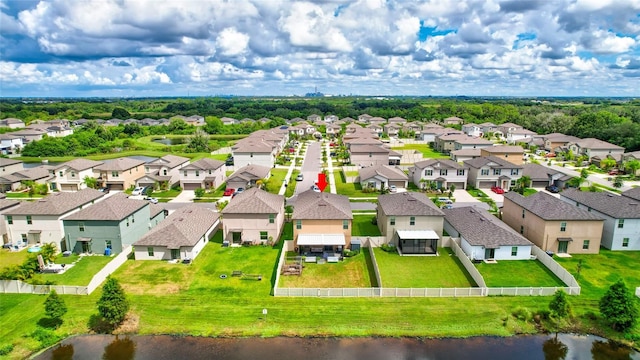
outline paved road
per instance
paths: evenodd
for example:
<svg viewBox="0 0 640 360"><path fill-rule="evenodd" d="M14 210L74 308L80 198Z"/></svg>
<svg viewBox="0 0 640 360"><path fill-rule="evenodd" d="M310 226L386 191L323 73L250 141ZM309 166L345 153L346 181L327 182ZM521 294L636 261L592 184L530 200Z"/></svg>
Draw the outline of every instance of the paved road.
<svg viewBox="0 0 640 360"><path fill-rule="evenodd" d="M298 182L296 186L295 193L296 195L302 192L309 190L313 184L317 182L318 178L318 174L321 170L321 148L319 142L310 142L307 147L301 170L304 177L303 181Z"/></svg>

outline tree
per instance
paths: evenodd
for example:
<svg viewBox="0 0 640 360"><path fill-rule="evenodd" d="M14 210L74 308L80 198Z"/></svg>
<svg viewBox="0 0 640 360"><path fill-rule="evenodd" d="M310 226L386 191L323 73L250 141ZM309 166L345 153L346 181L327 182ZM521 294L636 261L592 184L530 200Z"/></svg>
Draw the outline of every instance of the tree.
<svg viewBox="0 0 640 360"><path fill-rule="evenodd" d="M557 290L554 294L553 298L549 304L549 308L553 317L560 319L564 318L571 315L571 306L568 300L567 294L561 290Z"/></svg>
<svg viewBox="0 0 640 360"><path fill-rule="evenodd" d="M625 163L625 168L629 174L630 173L634 177L640 168L640 161L636 160L630 160Z"/></svg>
<svg viewBox="0 0 640 360"><path fill-rule="evenodd" d="M192 152L190 153L199 152L209 152L209 137L207 133L202 130L203 129L198 128L194 134L188 139L188 143L185 149L186 152Z"/></svg>
<svg viewBox="0 0 640 360"><path fill-rule="evenodd" d="M196 188L194 191L195 197L197 198L201 198L203 197L205 193L205 189L201 188Z"/></svg>
<svg viewBox="0 0 640 360"><path fill-rule="evenodd" d="M62 322L62 318L68 310L66 305L63 299L59 296L55 290L51 290L51 291L44 303L45 310L45 314L50 318L56 321L58 325Z"/></svg>
<svg viewBox="0 0 640 360"><path fill-rule="evenodd" d="M124 319L129 309L129 303L126 297L123 289L117 280L109 276L106 280L102 288L102 294L97 303L99 313L107 323L113 326L119 325Z"/></svg>
<svg viewBox="0 0 640 360"><path fill-rule="evenodd" d="M601 168L605 170L608 170L616 166L617 163L616 160L610 158L606 158L606 159L601 160L600 165Z"/></svg>
<svg viewBox="0 0 640 360"><path fill-rule="evenodd" d="M623 178L620 176L616 176L614 179L612 184L614 188L618 189L622 187L624 184Z"/></svg>
<svg viewBox="0 0 640 360"><path fill-rule="evenodd" d="M91 177L87 175L87 176L84 177L83 181L85 185L89 188L96 189L97 187L97 179L93 177Z"/></svg>
<svg viewBox="0 0 640 360"><path fill-rule="evenodd" d="M600 300L599 305L600 312L613 329L620 332L624 332L634 327L638 320L639 312L635 302L636 300L624 281L620 279L609 288L605 294Z"/></svg>
<svg viewBox="0 0 640 360"><path fill-rule="evenodd" d="M112 118L121 119L127 119L131 117L131 115L126 109L119 107L115 107L112 112Z"/></svg>

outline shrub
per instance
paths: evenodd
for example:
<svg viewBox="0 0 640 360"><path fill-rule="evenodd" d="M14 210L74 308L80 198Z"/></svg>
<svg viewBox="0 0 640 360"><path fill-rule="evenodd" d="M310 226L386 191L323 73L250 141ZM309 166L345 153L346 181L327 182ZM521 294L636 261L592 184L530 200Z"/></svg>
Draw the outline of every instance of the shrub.
<svg viewBox="0 0 640 360"><path fill-rule="evenodd" d="M352 251L348 249L344 249L343 254L344 257L352 257L357 255L361 252L358 250Z"/></svg>
<svg viewBox="0 0 640 360"><path fill-rule="evenodd" d="M394 245L390 244L384 244L380 246L381 249L386 252L394 252L396 251L396 247Z"/></svg>
<svg viewBox="0 0 640 360"><path fill-rule="evenodd" d="M46 329L39 326L30 336L40 342L43 347L48 347L55 344L62 339L62 336L57 335L53 330Z"/></svg>
<svg viewBox="0 0 640 360"><path fill-rule="evenodd" d="M528 321L531 317L531 313L528 308L522 307L517 307L512 313L513 316L517 319L523 321Z"/></svg>
<svg viewBox="0 0 640 360"><path fill-rule="evenodd" d="M0 346L0 356L4 356L10 354L13 350L14 349L14 345L12 344L3 344L1 345Z"/></svg>
<svg viewBox="0 0 640 360"><path fill-rule="evenodd" d="M194 190L194 193L196 198L202 198L204 196L205 192L206 191L202 188L198 188Z"/></svg>

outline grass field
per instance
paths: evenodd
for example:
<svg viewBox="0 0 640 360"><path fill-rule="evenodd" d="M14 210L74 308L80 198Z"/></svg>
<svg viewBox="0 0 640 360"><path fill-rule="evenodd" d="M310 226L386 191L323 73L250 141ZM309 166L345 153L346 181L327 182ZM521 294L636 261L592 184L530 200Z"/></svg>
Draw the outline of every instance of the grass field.
<svg viewBox="0 0 640 360"><path fill-rule="evenodd" d="M49 282L61 285L74 285L81 286L88 285L94 275L113 259L112 257L102 256L84 256L70 268L61 274L53 274L49 273L45 274L36 274L32 279L44 282Z"/></svg>
<svg viewBox="0 0 640 360"><path fill-rule="evenodd" d="M452 251L448 248L439 248L439 256L401 256L395 252L391 253L383 251L376 247L374 251L379 268L381 278L383 287L400 288L452 288L456 287L461 288L477 286L459 261L458 258L452 255Z"/></svg>
<svg viewBox="0 0 640 360"><path fill-rule="evenodd" d="M0 249L0 270L6 267L22 264L27 258L29 254L26 249L17 252L13 252L7 249Z"/></svg>
<svg viewBox="0 0 640 360"><path fill-rule="evenodd" d="M334 171L334 176L336 183L336 190L338 194L347 196L352 197L376 197L380 194L376 192L370 193L363 193L360 183L346 183L343 171Z"/></svg>
<svg viewBox="0 0 640 360"><path fill-rule="evenodd" d="M355 288L359 287L364 288L376 286L375 276L372 270L371 261L368 251L364 251L354 257L346 258L342 261L337 263L327 263L323 264L309 263L304 264L302 275L281 276L278 286L285 288Z"/></svg>
<svg viewBox="0 0 640 360"><path fill-rule="evenodd" d="M129 151L125 151L114 153L91 155L84 157L84 158L98 161L118 158L120 157L135 156L161 157L165 155L172 154L171 152L154 150L131 150ZM228 154L217 154L213 155L209 153L184 153L180 152L175 154L189 158L193 161L205 158L210 158L223 161L227 158ZM46 159L50 162L54 162L58 163L65 162L78 158L74 156L65 156L63 157L47 157ZM36 162L41 162L43 158L35 157L17 157L16 159L29 163Z"/></svg>
<svg viewBox="0 0 640 360"><path fill-rule="evenodd" d="M275 194L279 194L278 193L283 183L287 173L289 169L271 169L271 175L267 181L265 191Z"/></svg>
<svg viewBox="0 0 640 360"><path fill-rule="evenodd" d="M422 153L424 158L449 158L449 156L438 152L430 148L429 145L423 144L405 144L404 146L398 147L392 147L392 150L416 150Z"/></svg>
<svg viewBox="0 0 640 360"><path fill-rule="evenodd" d="M358 215L354 214L352 224L352 236L380 236L381 234L379 229L376 225L372 223L372 219L376 216L374 215Z"/></svg>
<svg viewBox="0 0 640 360"><path fill-rule="evenodd" d="M35 194L31 195L27 192L6 192L5 194L7 199L20 199L41 198L47 195Z"/></svg>
<svg viewBox="0 0 640 360"><path fill-rule="evenodd" d="M499 261L495 264L488 264L484 263L476 264L476 267L483 277L488 287L565 287L566 285L552 273L539 261L515 260L513 261Z"/></svg>

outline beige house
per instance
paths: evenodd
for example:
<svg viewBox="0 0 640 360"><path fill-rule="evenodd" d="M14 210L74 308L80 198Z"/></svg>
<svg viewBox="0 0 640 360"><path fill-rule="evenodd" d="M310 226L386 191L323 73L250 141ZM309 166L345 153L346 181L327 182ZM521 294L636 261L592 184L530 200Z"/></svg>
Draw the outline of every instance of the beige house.
<svg viewBox="0 0 640 360"><path fill-rule="evenodd" d="M487 147L481 149L481 156L486 156L484 157L493 156L508 161L513 164L518 165L522 165L524 156L524 150L521 146L505 145L501 145L497 146L493 146Z"/></svg>
<svg viewBox="0 0 640 360"><path fill-rule="evenodd" d="M223 239L230 244L255 243L265 243L274 241L278 241L283 228L285 214L284 209L285 198L281 195L272 194L257 188L252 188L235 196L223 210Z"/></svg>
<svg viewBox="0 0 640 360"><path fill-rule="evenodd" d="M0 158L0 176L8 174L10 174L24 170L23 162L22 161L6 158Z"/></svg>
<svg viewBox="0 0 640 360"><path fill-rule="evenodd" d="M469 167L461 165L451 160L445 159L431 159L417 162L409 170L409 176L412 182L417 186L423 189L430 188L432 183L434 184L436 189L449 189L451 185L455 185L457 189L466 189Z"/></svg>
<svg viewBox="0 0 640 360"><path fill-rule="evenodd" d="M312 254L321 256L328 254L340 256L342 250L350 247L351 243L352 221L353 217L348 197L340 195L309 190L298 195L292 217L293 223L293 233L295 249L298 253L307 255Z"/></svg>
<svg viewBox="0 0 640 360"><path fill-rule="evenodd" d="M373 189L377 190L386 189L393 185L398 189L405 189L408 185L408 176L398 167L386 165L374 165L374 166L362 168L359 169L359 181L363 189Z"/></svg>
<svg viewBox="0 0 640 360"><path fill-rule="evenodd" d="M514 192L504 194L503 221L516 231L524 236L543 250L561 254L598 254L603 232L604 219L586 210L572 205L544 192L539 192L530 196L526 197Z"/></svg>
<svg viewBox="0 0 640 360"><path fill-rule="evenodd" d="M204 158L184 166L179 169L179 179L181 187L186 190L194 190L198 188L211 189L215 189L223 184L226 178L225 163L218 160L208 158Z"/></svg>
<svg viewBox="0 0 640 360"><path fill-rule="evenodd" d="M226 189L235 189L242 188L246 189L250 187L256 186L258 181L264 179L268 179L270 175L271 168L263 166L257 165L248 165L239 169L232 174L227 178Z"/></svg>
<svg viewBox="0 0 640 360"><path fill-rule="evenodd" d="M576 155L584 155L588 157L590 161L598 162L609 157L619 162L620 162L625 151L624 147L612 144L608 142L593 138L587 138L568 144L568 148Z"/></svg>
<svg viewBox="0 0 640 360"><path fill-rule="evenodd" d="M517 180L522 177L523 167L493 156L487 157L480 157L469 160L463 162L464 166L470 170L467 179L467 184L479 188L489 188L496 186L508 191L512 186L515 186Z"/></svg>
<svg viewBox="0 0 640 360"><path fill-rule="evenodd" d="M157 184L166 183L167 187L169 188L180 182L180 169L188 165L190 161L188 158L174 155L166 155L162 157L149 162L145 164L145 176L144 176L137 180L136 186L142 187L149 186L153 187Z"/></svg>
<svg viewBox="0 0 640 360"><path fill-rule="evenodd" d="M432 201L423 193L411 192L382 195L378 197L377 218L378 227L388 243L395 245L401 254L437 254L438 242L443 233L443 223L444 213L434 205Z"/></svg>
<svg viewBox="0 0 640 360"><path fill-rule="evenodd" d="M135 186L137 180L145 175L144 170L144 161L126 157L118 158L117 159L109 160L98 166L94 167L94 175L97 179L100 187L106 187L112 190L125 190Z"/></svg>
<svg viewBox="0 0 640 360"><path fill-rule="evenodd" d="M84 181L85 176L91 178L94 176L94 168L104 163L103 162L80 158L63 163L49 170L52 177L48 182L51 190L68 191L78 191L87 187Z"/></svg>
<svg viewBox="0 0 640 360"><path fill-rule="evenodd" d="M7 199L3 197L0 200L0 215L4 220L4 213L15 207L20 205L22 202L15 200ZM9 237L7 231L7 225L6 221L0 221L0 236L2 236L2 244L6 244L10 242Z"/></svg>
<svg viewBox="0 0 640 360"><path fill-rule="evenodd" d="M365 144L361 145L351 144L349 148L350 158L351 163L360 166L389 165L389 159L390 149L384 147L379 145L367 145Z"/></svg>
<svg viewBox="0 0 640 360"><path fill-rule="evenodd" d="M0 174L0 191L16 191L23 187L23 181L32 181L37 184L46 184L51 178L50 172L51 166L47 165L41 165L36 167L24 169L10 174Z"/></svg>

